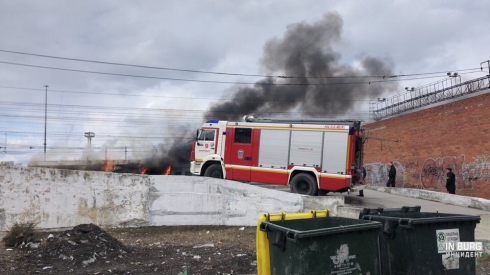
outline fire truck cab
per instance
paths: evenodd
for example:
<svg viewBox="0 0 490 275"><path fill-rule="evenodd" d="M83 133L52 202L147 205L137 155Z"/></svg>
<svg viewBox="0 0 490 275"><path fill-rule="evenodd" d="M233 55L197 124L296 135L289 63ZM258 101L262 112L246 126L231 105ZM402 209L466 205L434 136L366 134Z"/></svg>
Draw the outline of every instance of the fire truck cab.
<svg viewBox="0 0 490 275"><path fill-rule="evenodd" d="M319 121L291 121L279 123L272 120L252 121L248 117L245 122L235 122L215 120L209 120L198 130L191 154L191 173L195 175L227 179L245 182L252 182L285 185L289 185L291 192L308 195L323 195L329 192L344 192L351 191L352 184L359 180L358 172L362 166L362 139L360 121L337 121L333 122Z"/></svg>

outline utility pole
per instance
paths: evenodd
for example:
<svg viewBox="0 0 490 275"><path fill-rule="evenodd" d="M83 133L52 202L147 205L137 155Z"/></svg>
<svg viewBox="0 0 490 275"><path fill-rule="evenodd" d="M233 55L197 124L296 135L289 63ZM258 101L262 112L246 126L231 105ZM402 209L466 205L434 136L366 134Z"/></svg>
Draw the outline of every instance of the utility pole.
<svg viewBox="0 0 490 275"><path fill-rule="evenodd" d="M47 88L50 86L46 85L44 86L45 88L45 121L44 138L44 161L46 161L46 145L47 145L46 141L47 123Z"/></svg>

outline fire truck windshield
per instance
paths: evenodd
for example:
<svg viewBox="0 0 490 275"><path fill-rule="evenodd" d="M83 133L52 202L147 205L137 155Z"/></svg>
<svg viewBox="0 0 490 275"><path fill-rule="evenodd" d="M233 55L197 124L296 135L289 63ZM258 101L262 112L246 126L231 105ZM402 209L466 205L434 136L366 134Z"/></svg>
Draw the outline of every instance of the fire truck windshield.
<svg viewBox="0 0 490 275"><path fill-rule="evenodd" d="M216 130L212 129L205 129L203 130L199 130L198 136L198 140L201 141L214 141L215 133Z"/></svg>

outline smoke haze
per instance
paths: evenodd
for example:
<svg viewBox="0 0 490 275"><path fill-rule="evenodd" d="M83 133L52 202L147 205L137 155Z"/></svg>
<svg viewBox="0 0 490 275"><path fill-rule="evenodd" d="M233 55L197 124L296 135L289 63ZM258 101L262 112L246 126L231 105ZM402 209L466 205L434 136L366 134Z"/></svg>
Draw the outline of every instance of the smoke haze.
<svg viewBox="0 0 490 275"><path fill-rule="evenodd" d="M214 104L205 112L204 119L239 120L245 115L252 114L258 116L281 117L295 115L299 118L312 117L333 118L355 111L357 104L368 104L358 100L373 99L397 87L395 83L352 83L370 81L360 77L368 75L385 76L393 75L393 66L388 62L372 57L366 56L355 62L355 66L341 65L341 54L334 50L334 46L340 45L343 22L339 14L335 13L327 13L320 21L310 24L303 22L289 25L282 38L273 38L266 42L260 62L262 69L269 75L294 76L290 78L280 78L270 77L259 80L252 86L235 87L232 91L233 95L231 100ZM160 174L170 165L188 165L192 145L195 135L193 130L187 129L169 129L168 132L181 137L177 139L167 139L164 143L156 145L153 151L140 156L131 156L140 160L143 166L148 167L148 174ZM342 78L347 76L359 76L352 78ZM275 85L277 84L294 84L292 85Z"/></svg>

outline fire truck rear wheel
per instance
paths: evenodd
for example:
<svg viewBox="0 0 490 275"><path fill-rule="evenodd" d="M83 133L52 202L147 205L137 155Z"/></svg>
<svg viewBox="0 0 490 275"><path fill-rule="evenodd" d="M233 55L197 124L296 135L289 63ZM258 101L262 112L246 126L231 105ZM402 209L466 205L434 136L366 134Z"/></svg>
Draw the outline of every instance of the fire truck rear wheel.
<svg viewBox="0 0 490 275"><path fill-rule="evenodd" d="M217 164L211 164L205 171L204 176L209 177L218 178L222 179L223 178L223 174L222 170L221 165Z"/></svg>
<svg viewBox="0 0 490 275"><path fill-rule="evenodd" d="M310 175L305 173L301 173L294 176L290 183L292 192L305 195L316 196L318 191L318 185L317 187L316 180Z"/></svg>

